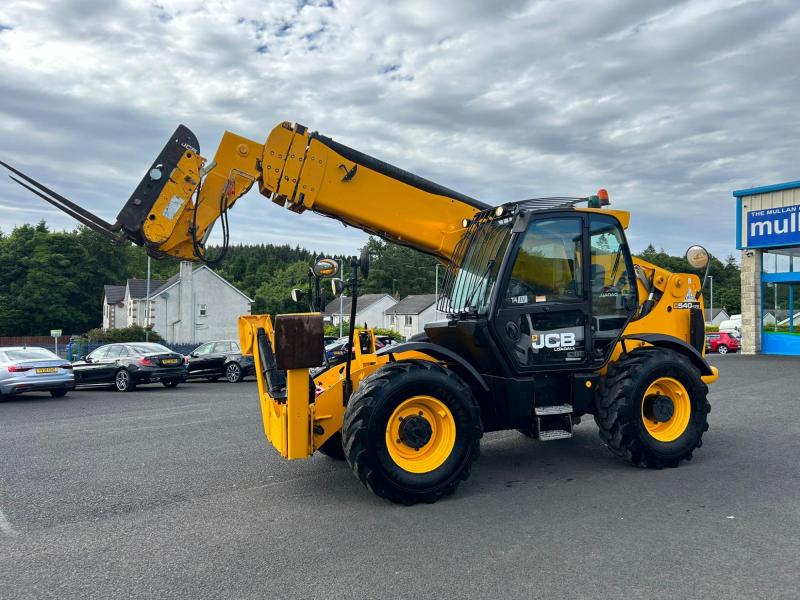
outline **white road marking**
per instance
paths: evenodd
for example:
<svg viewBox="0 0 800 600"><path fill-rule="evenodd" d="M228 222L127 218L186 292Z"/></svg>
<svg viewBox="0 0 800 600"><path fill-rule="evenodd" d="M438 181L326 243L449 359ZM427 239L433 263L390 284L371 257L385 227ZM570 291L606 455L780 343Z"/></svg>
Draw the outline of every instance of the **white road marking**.
<svg viewBox="0 0 800 600"><path fill-rule="evenodd" d="M0 534L4 534L10 536L14 536L18 534L12 527L10 523L0 508Z"/></svg>

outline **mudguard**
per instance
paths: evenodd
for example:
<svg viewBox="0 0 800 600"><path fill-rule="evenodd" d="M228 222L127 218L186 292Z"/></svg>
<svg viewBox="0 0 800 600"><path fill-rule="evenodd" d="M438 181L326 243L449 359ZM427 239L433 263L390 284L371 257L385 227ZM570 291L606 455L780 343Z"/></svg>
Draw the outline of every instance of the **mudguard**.
<svg viewBox="0 0 800 600"><path fill-rule="evenodd" d="M655 346L668 348L683 354L700 370L701 376L713 376L715 373L699 351L688 343L676 337L663 334L656 334L638 333L634 334L624 335L619 339L625 349L625 340L633 340L642 341Z"/></svg>
<svg viewBox="0 0 800 600"><path fill-rule="evenodd" d="M394 354L410 351L416 351L444 361L448 361L457 363L466 370L474 380L485 392L489 392L489 387L482 375L464 358L451 350L443 346L429 342L415 341L411 341L382 347L375 353L378 355L389 355L390 360L394 360Z"/></svg>

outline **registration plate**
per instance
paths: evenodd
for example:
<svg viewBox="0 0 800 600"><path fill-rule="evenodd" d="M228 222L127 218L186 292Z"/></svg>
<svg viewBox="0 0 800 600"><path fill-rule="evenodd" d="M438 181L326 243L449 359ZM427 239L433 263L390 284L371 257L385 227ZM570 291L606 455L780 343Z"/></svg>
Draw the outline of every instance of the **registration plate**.
<svg viewBox="0 0 800 600"><path fill-rule="evenodd" d="M42 367L40 368L36 368L36 373L39 374L55 373L59 370L55 367Z"/></svg>
<svg viewBox="0 0 800 600"><path fill-rule="evenodd" d="M162 364L169 365L178 364L178 359L164 359L160 362L162 362Z"/></svg>

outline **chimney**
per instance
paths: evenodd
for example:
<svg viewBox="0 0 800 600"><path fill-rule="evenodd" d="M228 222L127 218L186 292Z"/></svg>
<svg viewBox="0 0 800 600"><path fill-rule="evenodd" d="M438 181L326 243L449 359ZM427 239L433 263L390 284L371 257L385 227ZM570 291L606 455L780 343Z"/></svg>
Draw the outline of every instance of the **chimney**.
<svg viewBox="0 0 800 600"><path fill-rule="evenodd" d="M192 276L193 267L192 262L188 261L181 261L180 266L180 279L183 281L190 281Z"/></svg>
<svg viewBox="0 0 800 600"><path fill-rule="evenodd" d="M172 341L179 343L195 343L195 296L192 278L193 270L192 263L188 261L181 261L179 271L179 286L180 308L179 310L180 318L179 332L176 332L176 339Z"/></svg>

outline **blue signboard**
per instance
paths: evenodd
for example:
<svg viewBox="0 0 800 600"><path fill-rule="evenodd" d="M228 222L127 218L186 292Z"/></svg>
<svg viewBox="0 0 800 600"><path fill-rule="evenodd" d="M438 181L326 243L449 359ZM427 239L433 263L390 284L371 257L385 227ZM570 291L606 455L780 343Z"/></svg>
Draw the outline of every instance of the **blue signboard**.
<svg viewBox="0 0 800 600"><path fill-rule="evenodd" d="M800 245L800 205L786 206L752 211L747 214L747 247L752 248L791 245L795 244Z"/></svg>

